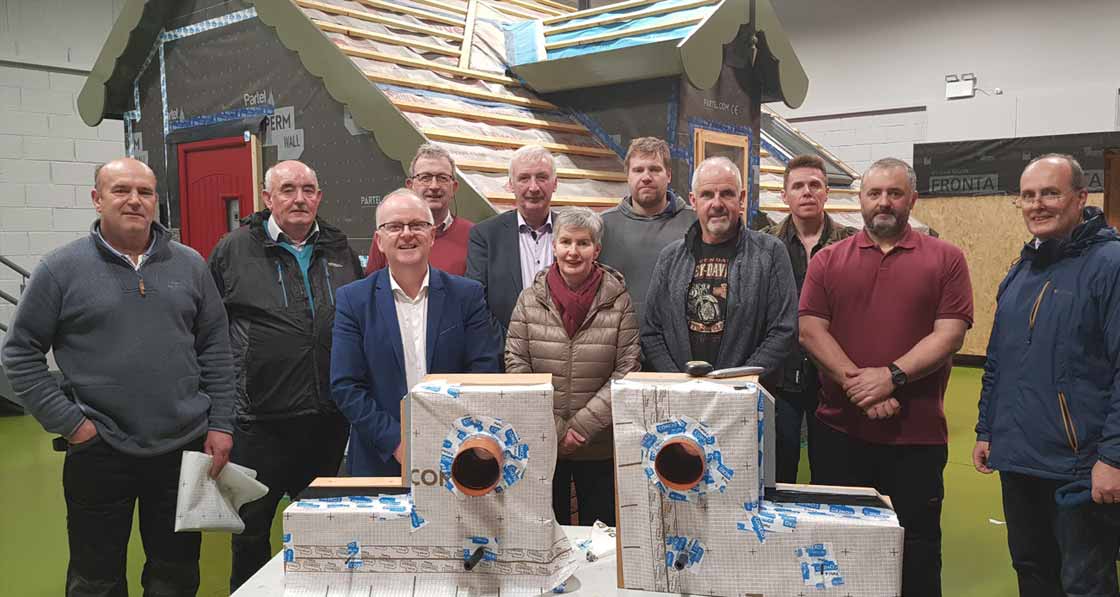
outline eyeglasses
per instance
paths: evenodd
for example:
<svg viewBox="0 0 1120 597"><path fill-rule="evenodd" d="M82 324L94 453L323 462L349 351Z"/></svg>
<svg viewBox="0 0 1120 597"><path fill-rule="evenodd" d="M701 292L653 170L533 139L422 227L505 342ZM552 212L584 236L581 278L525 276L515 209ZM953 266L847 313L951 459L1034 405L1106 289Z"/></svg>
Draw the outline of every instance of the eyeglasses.
<svg viewBox="0 0 1120 597"><path fill-rule="evenodd" d="M416 221L408 223L394 222L389 222L379 225L377 229L382 230L391 235L397 235L402 233L406 228L410 230L414 233L427 233L435 226L431 223L426 221Z"/></svg>
<svg viewBox="0 0 1120 597"><path fill-rule="evenodd" d="M429 184L434 180L441 185L449 185L454 179L452 176L445 174L419 173L411 177L413 180L423 184Z"/></svg>
<svg viewBox="0 0 1120 597"><path fill-rule="evenodd" d="M1036 195L1032 193L1021 195L1013 199L1013 204L1017 207L1030 207L1041 201L1042 204L1049 207L1055 207L1061 204L1065 195L1060 189L1048 188L1041 191Z"/></svg>

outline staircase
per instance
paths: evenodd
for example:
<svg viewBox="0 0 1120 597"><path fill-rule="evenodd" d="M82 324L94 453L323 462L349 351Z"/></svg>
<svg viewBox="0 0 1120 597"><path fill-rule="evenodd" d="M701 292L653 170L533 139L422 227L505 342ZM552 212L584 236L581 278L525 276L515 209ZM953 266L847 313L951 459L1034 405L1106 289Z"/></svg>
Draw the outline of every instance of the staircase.
<svg viewBox="0 0 1120 597"><path fill-rule="evenodd" d="M0 365L0 416L25 415L23 407L16 401L15 394L2 365ZM16 263L0 254L0 266L6 267L18 273L21 277L20 291L21 294L30 275L28 271ZM14 305L18 305L18 298L0 290L0 301L4 301ZM8 329L6 322L0 321L0 333L6 333Z"/></svg>

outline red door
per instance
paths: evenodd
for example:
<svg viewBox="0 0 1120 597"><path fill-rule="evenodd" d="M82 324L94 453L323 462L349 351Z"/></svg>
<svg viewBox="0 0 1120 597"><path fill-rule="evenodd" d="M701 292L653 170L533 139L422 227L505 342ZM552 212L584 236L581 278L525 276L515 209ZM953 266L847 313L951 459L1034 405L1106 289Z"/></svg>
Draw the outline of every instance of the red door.
<svg viewBox="0 0 1120 597"><path fill-rule="evenodd" d="M182 144L178 146L181 230L182 242L200 252L206 259L221 237L237 227L239 220L253 212L254 178L251 144L238 136Z"/></svg>

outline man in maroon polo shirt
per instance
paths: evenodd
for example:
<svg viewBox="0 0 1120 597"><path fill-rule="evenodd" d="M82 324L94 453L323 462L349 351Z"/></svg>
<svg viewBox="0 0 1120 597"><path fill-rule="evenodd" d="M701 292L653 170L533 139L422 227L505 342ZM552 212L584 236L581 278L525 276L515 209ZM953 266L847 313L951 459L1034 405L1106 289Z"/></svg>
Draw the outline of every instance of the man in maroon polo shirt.
<svg viewBox="0 0 1120 597"><path fill-rule="evenodd" d="M872 164L862 178L860 201L865 228L854 236L822 249L809 265L799 304L800 342L818 363L821 377L821 402L816 414L821 424L817 439L821 463L814 465L814 482L832 485L872 486L891 497L905 534L903 561L903 593L906 597L941 596L941 508L944 495L943 470L947 460L947 426L942 404L951 368L951 355L960 348L973 314L971 285L963 252L948 243L912 230L907 219L917 198L915 173L907 163L887 157Z"/></svg>

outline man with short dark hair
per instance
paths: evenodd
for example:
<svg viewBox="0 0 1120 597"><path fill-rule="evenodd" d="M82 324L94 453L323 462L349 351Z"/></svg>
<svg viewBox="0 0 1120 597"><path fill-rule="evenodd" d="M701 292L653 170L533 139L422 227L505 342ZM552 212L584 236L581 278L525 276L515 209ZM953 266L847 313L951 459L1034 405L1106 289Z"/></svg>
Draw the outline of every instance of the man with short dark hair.
<svg viewBox="0 0 1120 597"><path fill-rule="evenodd" d="M800 341L820 368L822 386L813 475L816 483L831 485L870 486L891 497L900 525L905 528L903 563L903 594L910 597L941 595L941 539L940 516L944 495L943 470L947 461L947 424L942 407L954 353L959 349L972 319L972 294L967 266L962 251L947 243L912 230L907 219L918 196L913 168L901 160L885 158L872 164L862 177L860 199L865 228L855 235L821 250L809 263L800 299Z"/></svg>
<svg viewBox="0 0 1120 597"><path fill-rule="evenodd" d="M677 195L670 187L672 181L670 148L664 140L653 137L640 137L631 142L624 161L630 193L619 201L618 205L602 213L604 232L599 260L621 272L632 297L638 321L643 321L646 296L654 266L662 248L674 241L681 239L696 220L696 213L684 198Z"/></svg>
<svg viewBox="0 0 1120 597"><path fill-rule="evenodd" d="M703 360L718 368L759 365L769 374L781 365L794 342L796 331L796 287L787 252L776 238L744 227L740 208L745 197L740 170L728 158L716 157L701 161L694 174L691 200L699 216L684 238L669 244L661 252L653 271L641 335L643 353L654 372L684 372L688 361Z"/></svg>
<svg viewBox="0 0 1120 597"><path fill-rule="evenodd" d="M783 176L782 201L789 207L789 215L780 223L769 227L766 231L782 241L790 257L799 294L803 285L809 261L823 248L855 233L854 229L834 223L825 210L829 190L827 174L823 160L815 155L797 155L787 163ZM775 395L776 467L776 481L784 483L797 483L802 422L807 422L810 472L813 468L816 429L817 425L815 415L820 387L817 369L799 345L794 345L782 368L766 381Z"/></svg>
<svg viewBox="0 0 1120 597"><path fill-rule="evenodd" d="M124 157L98 167L91 197L99 216L88 235L50 253L36 266L14 317L0 356L18 398L47 431L67 438L63 474L70 558L64 591L69 597L112 596L127 594L126 560L134 512L138 501L140 530L146 557L141 582L146 595L195 596L199 586L200 532L174 532L181 461L184 450L204 451L213 457L210 476L216 478L227 462L232 441L234 389L226 315L204 261L196 251L171 240L169 231L155 220L158 201L155 175L145 163ZM45 354L52 349L65 382L62 386L50 375Z"/></svg>
<svg viewBox="0 0 1120 597"><path fill-rule="evenodd" d="M262 198L266 209L251 215L246 224L221 239L210 257L210 270L229 316L229 332L237 375L237 423L232 461L256 470L258 480L270 488L265 497L242 506L240 513L246 527L242 533L233 535L230 592L234 592L271 558L270 532L277 507L285 493L294 498L316 477L337 475L347 440L348 424L331 401L329 383L331 330L334 318L334 296L338 288L362 277L360 264L344 233L317 216L322 197L315 171L299 161L284 161L267 170Z"/></svg>
<svg viewBox="0 0 1120 597"><path fill-rule="evenodd" d="M498 373L502 348L501 339L484 300L483 288L475 281L430 268L429 257L434 235L434 222L428 206L413 190L405 188L390 192L378 207L376 241L389 266L342 288L337 292L338 308L334 326L331 367L332 398L352 425L348 465L351 476L400 476L402 462L400 404L404 396L428 373Z"/></svg>
<svg viewBox="0 0 1120 597"><path fill-rule="evenodd" d="M1120 540L1120 357L1120 234L1107 224L1100 208L1085 206L1088 193L1080 164L1069 155L1049 154L1033 159L1022 173L1018 200L1027 230L1033 235L999 287L995 319L988 347L980 399L973 462L980 473L999 471L1009 548L1022 596L1081 595L1118 595L1115 558ZM1072 504L1055 504L1055 492L1073 493Z"/></svg>
<svg viewBox="0 0 1120 597"><path fill-rule="evenodd" d="M460 276L465 274L470 229L475 225L470 220L452 214L451 205L459 185L455 172L455 161L447 150L435 144L425 143L418 148L409 168L409 176L405 182L406 188L413 190L427 202L436 224L434 241L430 258L432 267ZM387 262L384 255L377 246L377 240L372 239L365 271L366 275L386 266Z"/></svg>

